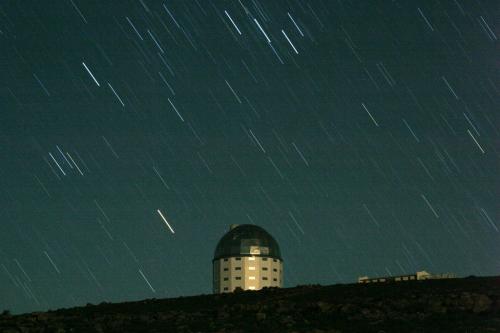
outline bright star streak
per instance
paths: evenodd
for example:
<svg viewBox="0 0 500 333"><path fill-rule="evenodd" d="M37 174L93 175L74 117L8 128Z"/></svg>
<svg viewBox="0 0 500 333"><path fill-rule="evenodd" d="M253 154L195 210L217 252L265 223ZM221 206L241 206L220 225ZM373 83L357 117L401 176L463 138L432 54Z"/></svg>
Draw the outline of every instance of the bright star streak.
<svg viewBox="0 0 500 333"><path fill-rule="evenodd" d="M484 150L479 143L470 131L471 130L467 130L468 133L474 141L483 154L486 152Z"/></svg>
<svg viewBox="0 0 500 333"><path fill-rule="evenodd" d="M67 151L66 153L70 159L76 167L79 172L83 177L84 174L83 173L72 157Z"/></svg>
<svg viewBox="0 0 500 333"><path fill-rule="evenodd" d="M175 106L169 98L167 99L170 104L173 108L181 120L183 123L184 121L184 119L183 118Z"/></svg>
<svg viewBox="0 0 500 333"><path fill-rule="evenodd" d="M297 50L287 35L284 30L281 30L286 39L292 47L296 54L299 54Z"/></svg>
<svg viewBox="0 0 500 333"><path fill-rule="evenodd" d="M367 108L364 104L363 102L362 105L365 110L368 114L376 126L379 127L379 125L374 118Z"/></svg>
<svg viewBox="0 0 500 333"><path fill-rule="evenodd" d="M295 26L296 28L299 32L302 37L304 37L304 34L303 33L293 18L290 13L287 13L289 17Z"/></svg>
<svg viewBox="0 0 500 333"><path fill-rule="evenodd" d="M158 209L157 211L158 213L166 224L172 233L173 235L175 232L170 225L160 210Z"/></svg>
<svg viewBox="0 0 500 333"><path fill-rule="evenodd" d="M254 22L256 23L258 27L261 31L265 37L268 43L271 43L271 40L270 39L259 23L254 17Z"/></svg>
<svg viewBox="0 0 500 333"><path fill-rule="evenodd" d="M115 90L108 81L108 85L117 99L118 99L122 106L126 106L125 105L120 97Z"/></svg>
<svg viewBox="0 0 500 333"><path fill-rule="evenodd" d="M152 286L146 277L140 269L139 268L139 272L145 281L153 292L156 293L155 289Z"/></svg>
<svg viewBox="0 0 500 333"><path fill-rule="evenodd" d="M84 62L82 62L83 65L89 74L97 85L98 86L100 87L100 84L99 83L94 76L90 70Z"/></svg>
<svg viewBox="0 0 500 333"><path fill-rule="evenodd" d="M66 174L63 170L62 168L56 160L52 154L52 153L49 152L49 154L52 159L58 167L64 176L66 176Z"/></svg>
<svg viewBox="0 0 500 333"><path fill-rule="evenodd" d="M233 25L240 35L242 35L241 31L240 30L235 23L227 11L226 10L224 11L226 15L230 20Z"/></svg>

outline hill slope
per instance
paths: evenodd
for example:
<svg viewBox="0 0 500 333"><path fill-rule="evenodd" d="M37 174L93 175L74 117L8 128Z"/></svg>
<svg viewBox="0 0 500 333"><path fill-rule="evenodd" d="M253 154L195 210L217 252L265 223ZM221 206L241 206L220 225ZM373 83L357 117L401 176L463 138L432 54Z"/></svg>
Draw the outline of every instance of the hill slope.
<svg viewBox="0 0 500 333"><path fill-rule="evenodd" d="M361 285L357 284L324 286L314 285L282 289L269 289L217 295L208 295L112 304L105 304L12 316L0 315L0 332L293 332L451 332L500 332L500 277L484 277L459 279L418 281L384 284Z"/></svg>

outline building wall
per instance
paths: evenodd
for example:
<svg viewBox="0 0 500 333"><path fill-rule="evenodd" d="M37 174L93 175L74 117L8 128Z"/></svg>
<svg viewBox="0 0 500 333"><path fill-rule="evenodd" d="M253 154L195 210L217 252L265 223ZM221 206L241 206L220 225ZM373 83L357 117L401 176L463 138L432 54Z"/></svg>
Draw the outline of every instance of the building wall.
<svg viewBox="0 0 500 333"><path fill-rule="evenodd" d="M283 287L283 263L281 260L268 257L248 256L236 257L218 259L213 262L213 289L214 293L233 292L235 288L240 287L245 290L258 290L267 287Z"/></svg>

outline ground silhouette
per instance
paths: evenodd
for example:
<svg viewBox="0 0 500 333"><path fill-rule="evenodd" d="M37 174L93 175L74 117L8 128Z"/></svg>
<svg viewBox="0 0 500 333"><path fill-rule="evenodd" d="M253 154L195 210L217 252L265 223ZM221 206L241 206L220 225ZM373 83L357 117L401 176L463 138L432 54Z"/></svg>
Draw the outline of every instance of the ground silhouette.
<svg viewBox="0 0 500 333"><path fill-rule="evenodd" d="M150 299L136 302L116 303L106 303L53 311L16 315L12 315L7 311L0 315L0 332L8 333L21 332L187 332L309 332L322 333L363 332L500 332L500 276L494 277L473 277L458 279L418 281L377 284L340 284L328 286L308 285L291 288L268 288L258 291L242 291L234 293L214 295L205 295L167 299Z"/></svg>

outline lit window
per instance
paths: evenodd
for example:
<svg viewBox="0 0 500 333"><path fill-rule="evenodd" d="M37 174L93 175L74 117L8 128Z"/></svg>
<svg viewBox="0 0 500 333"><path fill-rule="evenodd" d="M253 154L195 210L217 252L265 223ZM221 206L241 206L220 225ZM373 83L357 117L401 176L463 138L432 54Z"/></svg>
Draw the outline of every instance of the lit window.
<svg viewBox="0 0 500 333"><path fill-rule="evenodd" d="M255 260L255 257L249 257L248 260L253 261Z"/></svg>
<svg viewBox="0 0 500 333"><path fill-rule="evenodd" d="M255 280L255 276L249 276L249 280Z"/></svg>
<svg viewBox="0 0 500 333"><path fill-rule="evenodd" d="M255 286L249 286L248 289L251 290L255 290Z"/></svg>
<svg viewBox="0 0 500 333"><path fill-rule="evenodd" d="M255 270L255 267L251 266L247 268L250 270Z"/></svg>
<svg viewBox="0 0 500 333"><path fill-rule="evenodd" d="M263 267L262 269L263 271L267 271L269 269L267 267Z"/></svg>
<svg viewBox="0 0 500 333"><path fill-rule="evenodd" d="M235 267L235 270L241 270L241 267Z"/></svg>
<svg viewBox="0 0 500 333"><path fill-rule="evenodd" d="M268 278L266 277L262 277L262 280L268 280Z"/></svg>

